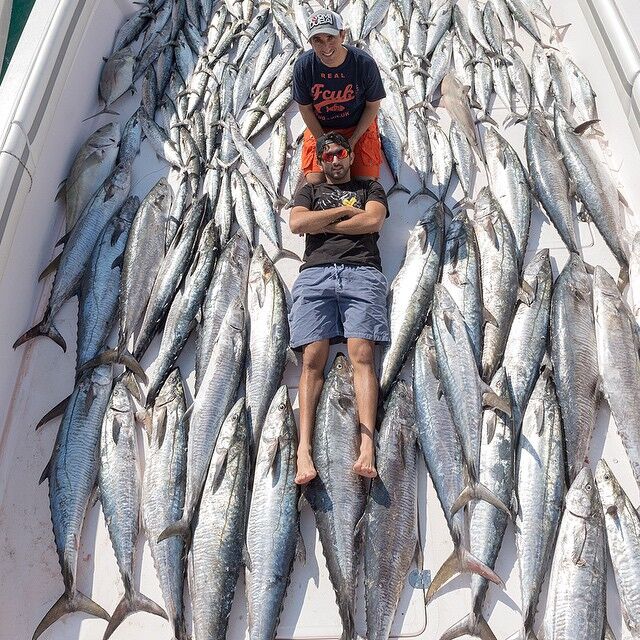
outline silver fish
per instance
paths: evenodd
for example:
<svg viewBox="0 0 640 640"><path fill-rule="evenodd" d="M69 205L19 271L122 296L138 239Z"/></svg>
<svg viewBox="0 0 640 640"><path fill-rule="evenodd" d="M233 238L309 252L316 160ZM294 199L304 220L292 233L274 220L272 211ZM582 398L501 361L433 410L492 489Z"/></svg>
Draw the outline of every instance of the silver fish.
<svg viewBox="0 0 640 640"><path fill-rule="evenodd" d="M274 640L278 623L295 558L304 559L305 551L299 529L299 517L298 508L299 488L293 481L296 473L297 429L286 385L282 385L276 392L267 413L258 445L253 488L247 526L247 561L245 579L248 608L249 637L255 640Z"/></svg>
<svg viewBox="0 0 640 640"><path fill-rule="evenodd" d="M395 379L402 367L408 353L422 329L432 301L433 291L439 272L443 241L444 209L440 202L431 207L413 229L410 234L403 264L391 285L388 304L391 342L384 350L380 380L380 391L383 398L388 394Z"/></svg>
<svg viewBox="0 0 640 640"><path fill-rule="evenodd" d="M64 583L65 591L45 615L33 634L35 640L53 623L68 613L81 611L108 621L110 617L105 610L77 589L76 578L79 544L83 524L89 503L98 475L101 425L108 404L112 381L111 367L103 366L92 370L78 382L67 405L56 439L52 456L39 481L49 480L49 501L56 548Z"/></svg>
<svg viewBox="0 0 640 640"><path fill-rule="evenodd" d="M249 188L243 175L239 170L234 170L231 176L231 191L233 202L234 215L239 226L250 242L253 245L255 222L253 207L250 198Z"/></svg>
<svg viewBox="0 0 640 640"><path fill-rule="evenodd" d="M185 411L185 392L179 369L174 369L167 379L156 399L153 411L144 468L141 503L142 523L150 548L156 573L162 593L167 614L177 640L187 640L184 616L183 591L185 564L184 541L179 536L157 543L157 538L166 527L180 517L184 504L186 473L186 452L187 440L186 425L183 419Z"/></svg>
<svg viewBox="0 0 640 640"><path fill-rule="evenodd" d="M564 430L568 477L571 483L585 463L597 415L599 380L596 338L592 297L592 284L583 262L577 254L571 254L568 262L555 281L551 311L551 357L553 365L554 379L561 410Z"/></svg>
<svg viewBox="0 0 640 640"><path fill-rule="evenodd" d="M533 638L533 625L541 589L551 560L562 509L565 479L565 470L560 409L549 369L545 369L540 375L527 406L518 443L517 458L517 478L518 512L515 521L515 531L520 577L522 604L522 639Z"/></svg>
<svg viewBox="0 0 640 640"><path fill-rule="evenodd" d="M636 410L640 403L639 387L640 379L640 358L638 354L638 331L636 323L611 276L601 266L595 268L593 291L596 342L598 353L597 357L603 394L608 403L619 434L629 459L636 482L640 485L640 432L637 427L639 415Z"/></svg>
<svg viewBox="0 0 640 640"><path fill-rule="evenodd" d="M577 112L582 122L598 120L598 116L596 104L596 94L586 76L573 60L565 56L565 70L567 74L571 91L572 100L576 107Z"/></svg>
<svg viewBox="0 0 640 640"><path fill-rule="evenodd" d="M465 195L465 199L470 202L473 195L473 185L478 170L473 150L473 148L466 137L461 126L456 120L452 120L449 131L449 137L456 174Z"/></svg>
<svg viewBox="0 0 640 640"><path fill-rule="evenodd" d="M394 123L384 110L381 108L378 115L378 123L382 148L386 159L392 173L394 180L394 185L387 192L387 196L396 191L402 191L406 193L410 193L410 191L400 183L400 171L404 161L404 152L401 138Z"/></svg>
<svg viewBox="0 0 640 640"><path fill-rule="evenodd" d="M118 566L124 585L125 593L112 615L104 635L104 640L110 637L127 616L138 611L145 611L167 618L164 609L138 591L134 584L135 549L139 531L140 509L140 485L138 463L137 438L133 403L125 385L120 379L114 386L102 425L100 452L100 466L98 482L103 513Z"/></svg>
<svg viewBox="0 0 640 640"><path fill-rule="evenodd" d="M396 383L391 391L377 440L376 465L378 476L373 479L363 518L364 572L365 602L368 640L385 640L389 638L399 599L418 545L416 532L417 510L417 433L413 405L413 395L411 387L401 380Z"/></svg>
<svg viewBox="0 0 640 640"><path fill-rule="evenodd" d="M193 522L193 532L188 561L189 589L192 601L194 640L215 639L224 640L238 577L241 569L248 500L249 466L249 437L246 426L244 407L244 399L240 398L231 409L222 425L210 463L197 514Z"/></svg>
<svg viewBox="0 0 640 640"><path fill-rule="evenodd" d="M586 466L577 476L566 496L565 507L555 548L542 631L545 640L566 640L578 638L589 640L601 640L604 632L606 573L605 527L602 508L591 470Z"/></svg>
<svg viewBox="0 0 640 640"><path fill-rule="evenodd" d="M353 369L346 357L340 352L336 357L329 373L326 377L318 405L313 440L313 458L318 475L304 488L304 494L315 514L316 522L331 581L335 592L343 630L340 640L356 640L354 616L358 560L361 541L356 527L364 512L366 501L365 479L353 471L352 466L358 455L360 443L359 424L353 382Z"/></svg>
<svg viewBox="0 0 640 640"><path fill-rule="evenodd" d="M604 460L599 460L596 470L596 482L603 510L609 554L611 558L616 582L622 605L622 613L625 624L632 637L636 637L640 631L640 565L638 561L640 548L640 519L636 510L625 492Z"/></svg>

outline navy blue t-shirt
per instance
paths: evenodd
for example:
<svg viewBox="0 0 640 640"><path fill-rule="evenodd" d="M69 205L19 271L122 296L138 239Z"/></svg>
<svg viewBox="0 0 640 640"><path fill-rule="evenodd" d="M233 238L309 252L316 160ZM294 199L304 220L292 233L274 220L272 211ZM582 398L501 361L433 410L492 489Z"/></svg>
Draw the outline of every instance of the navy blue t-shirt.
<svg viewBox="0 0 640 640"><path fill-rule="evenodd" d="M329 67L323 64L312 50L307 51L298 58L294 66L293 85L293 98L297 103L305 105L313 104L316 117L324 129L343 129L356 126L361 118L366 102L374 102L386 96L379 70L373 58L365 52L352 46L345 45L348 51L344 62L337 67Z"/></svg>

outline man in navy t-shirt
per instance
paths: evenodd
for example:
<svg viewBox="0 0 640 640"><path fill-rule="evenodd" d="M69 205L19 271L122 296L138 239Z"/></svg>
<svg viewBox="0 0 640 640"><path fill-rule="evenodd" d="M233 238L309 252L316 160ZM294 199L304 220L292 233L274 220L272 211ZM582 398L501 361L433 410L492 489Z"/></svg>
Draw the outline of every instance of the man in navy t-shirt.
<svg viewBox="0 0 640 640"><path fill-rule="evenodd" d="M382 156L377 124L377 115L381 101L386 95L377 65L371 56L362 50L343 44L345 36L342 19L337 13L324 9L312 13L308 20L309 41L313 49L301 55L295 63L293 82L293 98L298 104L301 115L307 127L304 134L302 158L302 168L309 183L320 184L326 180L316 156L316 140L329 131L337 131L347 138L355 154L350 174L355 178L374 180L379 178Z"/></svg>

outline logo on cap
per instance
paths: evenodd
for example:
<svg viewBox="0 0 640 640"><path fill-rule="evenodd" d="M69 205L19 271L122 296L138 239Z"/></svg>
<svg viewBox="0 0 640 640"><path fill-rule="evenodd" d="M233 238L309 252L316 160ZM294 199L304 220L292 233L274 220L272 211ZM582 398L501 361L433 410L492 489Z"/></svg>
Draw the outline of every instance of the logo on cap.
<svg viewBox="0 0 640 640"><path fill-rule="evenodd" d="M322 25L327 25L334 26L334 18L331 13L327 12L328 13L317 13L311 16L309 22L309 27L314 27Z"/></svg>

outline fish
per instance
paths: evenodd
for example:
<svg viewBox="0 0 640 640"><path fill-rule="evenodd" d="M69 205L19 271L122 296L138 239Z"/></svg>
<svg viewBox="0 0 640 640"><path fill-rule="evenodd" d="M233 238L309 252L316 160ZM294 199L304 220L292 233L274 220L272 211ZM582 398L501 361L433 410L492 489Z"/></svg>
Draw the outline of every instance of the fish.
<svg viewBox="0 0 640 640"><path fill-rule="evenodd" d="M462 448L463 456L462 461L467 474L465 487L452 506L452 515L470 500L478 498L486 501L501 509L508 514L509 510L502 500L480 481L480 445L483 415L482 410L484 404L499 408L510 415L510 407L504 398L500 398L479 376L473 351L463 318L457 306L443 285L436 283L432 313L436 360L440 380Z"/></svg>
<svg viewBox="0 0 640 640"><path fill-rule="evenodd" d="M110 616L103 608L77 589L76 576L80 538L91 495L98 477L101 424L108 405L112 381L111 366L102 366L87 372L77 383L65 410L56 439L52 455L39 481L49 480L49 500L55 543L64 583L65 591L44 616L34 632L32 640L36 640L45 630L66 614L80 611L110 621Z"/></svg>
<svg viewBox="0 0 640 640"><path fill-rule="evenodd" d="M418 196L431 193L427 186L432 169L432 153L430 147L428 133L425 118L420 115L416 109L409 112L407 136L408 134L408 154L412 164L416 171L420 180L421 188L412 194L408 202L410 202ZM434 194L434 199L437 199Z"/></svg>
<svg viewBox="0 0 640 640"><path fill-rule="evenodd" d="M352 365L342 353L338 353L325 380L317 407L312 450L317 476L303 487L304 495L313 510L332 585L334 589L343 629L340 640L355 640L356 636L354 616L358 562L361 546L361 532L357 527L364 513L366 502L365 478L355 473L351 467L358 456L360 444L360 430L356 404Z"/></svg>
<svg viewBox="0 0 640 640"><path fill-rule="evenodd" d="M253 208L250 198L249 188L243 174L238 170L234 170L231 176L231 191L235 218L239 226L252 245L253 243L255 220Z"/></svg>
<svg viewBox="0 0 640 640"><path fill-rule="evenodd" d="M134 358L139 361L142 357L163 322L183 278L189 267L201 221L206 217L207 197L205 196L197 202L192 204L178 230L159 267L136 340L133 352Z"/></svg>
<svg viewBox="0 0 640 640"><path fill-rule="evenodd" d="M360 40L365 40L373 30L373 29L377 27L387 15L390 5L390 0L374 0L374 2L369 6L365 12L364 19L360 35Z"/></svg>
<svg viewBox="0 0 640 640"><path fill-rule="evenodd" d="M556 543L549 583L545 612L542 627L542 636L547 640L566 640L580 638L587 640L601 640L604 632L606 573L605 525L602 508L591 468L584 467L573 482L565 498L565 506Z"/></svg>
<svg viewBox="0 0 640 640"><path fill-rule="evenodd" d="M289 345L289 326L287 314L287 305L283 285L275 266L260 244L254 251L249 268L247 298L249 339L247 353L245 386L247 401L247 422L251 437L251 450L254 457L260 441L260 434L272 399L279 386L284 373Z"/></svg>
<svg viewBox="0 0 640 640"><path fill-rule="evenodd" d="M423 327L430 308L433 295L433 289L438 277L443 246L444 208L443 203L437 203L429 208L422 219L418 221L410 233L403 264L391 284L388 299L390 334L391 341L384 349L380 378L380 393L382 398L387 396L396 377L400 371L409 352Z"/></svg>
<svg viewBox="0 0 640 640"><path fill-rule="evenodd" d="M494 56L502 56L502 49L505 39L504 29L495 10L493 2L487 2L484 6L482 13L482 20L484 33Z"/></svg>
<svg viewBox="0 0 640 640"><path fill-rule="evenodd" d="M565 56L565 70L567 74L571 93L572 100L576 107L576 110L582 122L595 121L599 119L596 103L596 94L592 87L590 82L583 72L571 58Z"/></svg>
<svg viewBox="0 0 640 640"><path fill-rule="evenodd" d="M525 0L505 0L514 18L520 25L537 43L541 43L541 36L534 18L531 12L528 8Z"/></svg>
<svg viewBox="0 0 640 640"><path fill-rule="evenodd" d="M514 459L515 437L512 421L509 417L493 409L486 409L483 415L482 438L480 453L480 481L505 504L509 504L513 501L514 479ZM474 505L470 520L470 552L489 568L494 569L510 515L486 502L481 501ZM467 634L483 638L495 638L482 612L484 602L489 584L487 578L474 573L471 578L471 613L453 625L441 636L441 640L450 640ZM498 369L492 381L492 386L498 395L508 398L506 375L503 369Z"/></svg>
<svg viewBox="0 0 640 640"><path fill-rule="evenodd" d="M565 72L565 60L558 55L555 51L550 51L547 56L551 77L551 90L557 105L563 109L569 111L572 101L572 93L569 78Z"/></svg>
<svg viewBox="0 0 640 640"><path fill-rule="evenodd" d="M202 309L202 322L198 324L196 346L195 387L196 395L204 377L210 357L220 330L225 314L232 303L236 300L245 301L250 260L250 247L245 235L240 230L231 238L223 248L218 259L211 281L206 293Z"/></svg>
<svg viewBox="0 0 640 640"><path fill-rule="evenodd" d="M54 281L45 312L41 321L18 338L13 345L14 349L38 336L48 336L66 352L66 342L53 323L55 317L66 301L78 293L81 280L89 260L97 238L112 216L121 209L129 193L131 182L131 165L123 164L117 166L93 197L72 229L60 255L52 264L58 264Z"/></svg>
<svg viewBox="0 0 640 640"><path fill-rule="evenodd" d="M640 232L637 232L634 236L632 243L630 258L630 289L632 309L633 314L637 319L640 315L640 292L638 288L640 285Z"/></svg>
<svg viewBox="0 0 640 640"><path fill-rule="evenodd" d="M176 640L187 640L184 612L183 592L185 565L185 551L183 539L177 536L159 543L157 539L164 528L179 518L182 512L185 494L187 434L183 417L186 411L184 385L179 369L175 368L169 375L155 401L148 438L142 486L141 503L142 526L150 548L155 570L163 597L166 612Z"/></svg>
<svg viewBox="0 0 640 640"><path fill-rule="evenodd" d="M600 460L597 465L595 474L597 487L603 511L607 542L616 582L622 605L622 613L625 624L633 638L640 632L640 621L638 607L640 599L638 591L640 583L638 579L640 568L638 564L640 541L640 521L637 511L616 478L605 460Z"/></svg>
<svg viewBox="0 0 640 640"><path fill-rule="evenodd" d="M413 385L418 442L444 514L455 548L433 578L425 596L428 603L439 589L454 575L465 572L477 572L498 584L503 584L499 577L470 553L465 542L466 524L463 510L453 511L453 507L464 488L464 473L462 445L453 421L446 399L439 392L439 383L432 324L427 322L416 344L413 363Z"/></svg>
<svg viewBox="0 0 640 640"><path fill-rule="evenodd" d="M248 514L245 583L248 611L249 637L256 640L274 640L295 559L305 561L306 553L299 527L299 487L294 482L296 471L297 429L286 385L282 385L275 393L268 410L258 444L251 503Z"/></svg>
<svg viewBox="0 0 640 640"><path fill-rule="evenodd" d="M227 627L237 581L242 567L242 560L248 502L249 466L249 434L247 430L244 407L244 398L240 398L230 410L222 425L210 463L199 506L192 525L193 531L188 560L188 575L189 589L192 601L194 640L216 638L223 640L226 636Z"/></svg>
<svg viewBox="0 0 640 640"><path fill-rule="evenodd" d="M449 72L452 57L453 35L452 31L447 31L440 40L433 51L430 60L429 74L427 80L425 91L426 97L426 101L430 103L433 99L434 94L440 85L444 76Z"/></svg>
<svg viewBox="0 0 640 640"><path fill-rule="evenodd" d="M105 61L102 69L98 87L98 92L100 100L104 103L103 109L99 112L85 119L86 120L103 114L120 115L111 109L112 105L129 90L133 91L134 84L137 79L134 75L134 69L136 65L136 57L131 48L126 47L115 52Z"/></svg>
<svg viewBox="0 0 640 640"><path fill-rule="evenodd" d="M364 568L364 589L368 640L385 640L389 638L399 599L414 557L419 554L419 544L416 533L417 511L417 431L413 406L412 387L400 379L393 387L388 400L376 444L376 468L378 475L373 479L362 521Z"/></svg>
<svg viewBox="0 0 640 640"><path fill-rule="evenodd" d="M516 544L520 577L520 584L522 607L522 640L534 640L533 625L542 586L551 561L562 510L565 487L565 476L564 447L560 409L550 368L545 368L539 375L524 415L517 450L517 468L516 487L518 499L518 508L515 523Z"/></svg>
<svg viewBox="0 0 640 640"><path fill-rule="evenodd" d="M385 111L381 108L378 114L378 123L382 149L393 176L394 182L392 186L387 192L387 196L396 191L401 191L409 194L410 190L400 183L400 173L404 160L404 150L401 137L397 130L395 125Z"/></svg>
<svg viewBox="0 0 640 640"><path fill-rule="evenodd" d="M219 252L217 232L213 220L210 220L203 229L189 270L168 311L158 354L148 375L149 379L146 396L146 408L151 407L154 403L183 348L197 322L196 317L201 307L215 267Z"/></svg>
<svg viewBox="0 0 640 640"><path fill-rule="evenodd" d="M143 113L143 107L140 107L127 121L123 127L116 163L116 164L127 163L133 163L140 150L142 135L142 127L140 117Z"/></svg>
<svg viewBox="0 0 640 640"><path fill-rule="evenodd" d="M453 156L450 143L447 135L439 125L429 120L426 122L430 148L432 152L432 166L434 193L439 200L444 200L448 190L453 168Z"/></svg>
<svg viewBox="0 0 640 640"><path fill-rule="evenodd" d="M70 167L68 176L63 182L57 195L56 199L64 196L65 208L66 233L69 233L94 194L109 176L115 167L121 139L118 123L112 122L100 128L91 134L78 150Z"/></svg>
<svg viewBox="0 0 640 640"><path fill-rule="evenodd" d="M126 617L137 611L145 611L166 618L166 614L162 608L136 589L134 582L135 549L139 531L140 509L140 488L137 443L134 409L128 390L122 380L118 380L114 385L102 425L100 444L100 461L98 484L103 513L118 566L123 581L125 593L111 617L103 638L109 638Z"/></svg>
<svg viewBox="0 0 640 640"><path fill-rule="evenodd" d="M456 0L443 0L440 2L431 4L427 21L429 24L425 46L424 56L429 56L434 50L441 39L449 29L452 19L452 10Z"/></svg>
<svg viewBox="0 0 640 640"><path fill-rule="evenodd" d="M453 219L447 228L442 263L441 283L446 288L461 312L467 329L478 369L481 365L484 324L484 310L480 272L480 257L474 231L465 213L459 213Z"/></svg>
<svg viewBox="0 0 640 640"><path fill-rule="evenodd" d="M479 142L474 119L472 115L468 96L469 88L462 85L460 81L453 74L449 73L443 79L441 87L441 104L448 112L458 128L480 159L484 158Z"/></svg>
<svg viewBox="0 0 640 640"><path fill-rule="evenodd" d="M469 29L476 43L485 51L490 51L491 47L486 37L483 24L483 16L482 7L479 0L469 0L467 7L467 14Z"/></svg>
<svg viewBox="0 0 640 640"><path fill-rule="evenodd" d="M106 343L116 318L123 257L132 221L139 208L140 202L137 196L130 196L120 211L115 214L104 228L97 240L88 265L80 283L76 359L76 370L80 370L83 365L97 356Z"/></svg>
<svg viewBox="0 0 640 640"><path fill-rule="evenodd" d="M499 204L489 189L484 186L477 197L475 210L471 214L471 219L475 232L480 254L482 295L488 321L484 329L484 340L482 354L482 378L486 381L492 377L503 355L514 314L516 302L520 294L519 281L519 266L516 240L513 232Z"/></svg>
<svg viewBox="0 0 640 640"><path fill-rule="evenodd" d="M556 103L554 110L554 124L556 137L559 143L565 165L575 184L576 195L583 205L609 248L620 265L622 272L628 271L628 241L620 224L619 195L616 187L602 162L595 154L588 142L575 133L566 116Z"/></svg>
<svg viewBox="0 0 640 640"><path fill-rule="evenodd" d="M535 42L532 54L531 71L533 88L540 107L544 113L547 111L550 96L551 84L551 72L547 55L547 51L539 44Z"/></svg>
<svg viewBox="0 0 640 640"><path fill-rule="evenodd" d="M229 307L226 313L207 365L204 377L194 399L191 411L188 415L189 435L187 453L187 476L184 508L180 519L165 528L158 538L158 543L175 535L188 539L191 524L201 497L211 459L222 424L234 403L244 361L246 340L245 309L241 301L236 299Z"/></svg>
<svg viewBox="0 0 640 640"><path fill-rule="evenodd" d="M554 380L561 411L564 430L568 479L572 482L586 461L597 415L600 385L593 301L593 286L582 259L576 254L571 254L567 263L556 279L552 296L550 322L551 354Z"/></svg>
<svg viewBox="0 0 640 640"><path fill-rule="evenodd" d="M489 112L491 105L494 88L493 68L490 60L486 53L478 55L474 65L473 76L473 95L475 102L479 105L481 113L480 120L490 122L492 121Z"/></svg>
<svg viewBox="0 0 640 640"><path fill-rule="evenodd" d="M542 112L534 108L530 110L526 125L525 146L527 161L532 188L535 195L556 228L562 240L571 252L578 253L578 242L574 226L573 214L570 197L570 180L560 154L555 137Z"/></svg>
<svg viewBox="0 0 640 640"><path fill-rule="evenodd" d="M276 194L281 196L281 184L286 160L288 145L288 136L286 124L284 117L280 117L274 126L270 137L269 156L273 161L269 166L272 177L273 183L276 189Z"/></svg>
<svg viewBox="0 0 640 640"><path fill-rule="evenodd" d="M640 484L640 439L637 425L638 415L635 410L640 400L637 386L640 381L640 365L638 351L638 331L636 322L622 297L612 277L600 266L596 266L593 281L593 307L595 319L595 331L597 347L597 359L602 393L608 404L621 439L628 456L636 483Z"/></svg>
<svg viewBox="0 0 640 640"><path fill-rule="evenodd" d="M460 204L471 201L473 194L473 186L478 169L474 154L473 148L466 137L461 126L456 120L452 120L450 125L449 136L453 160L457 177L465 195Z"/></svg>
<svg viewBox="0 0 640 640"><path fill-rule="evenodd" d="M519 433L522 419L544 359L547 352L553 279L548 249L540 249L524 270L523 279L535 294L529 302L519 301L507 341L502 362L506 375L511 398L515 434Z"/></svg>

